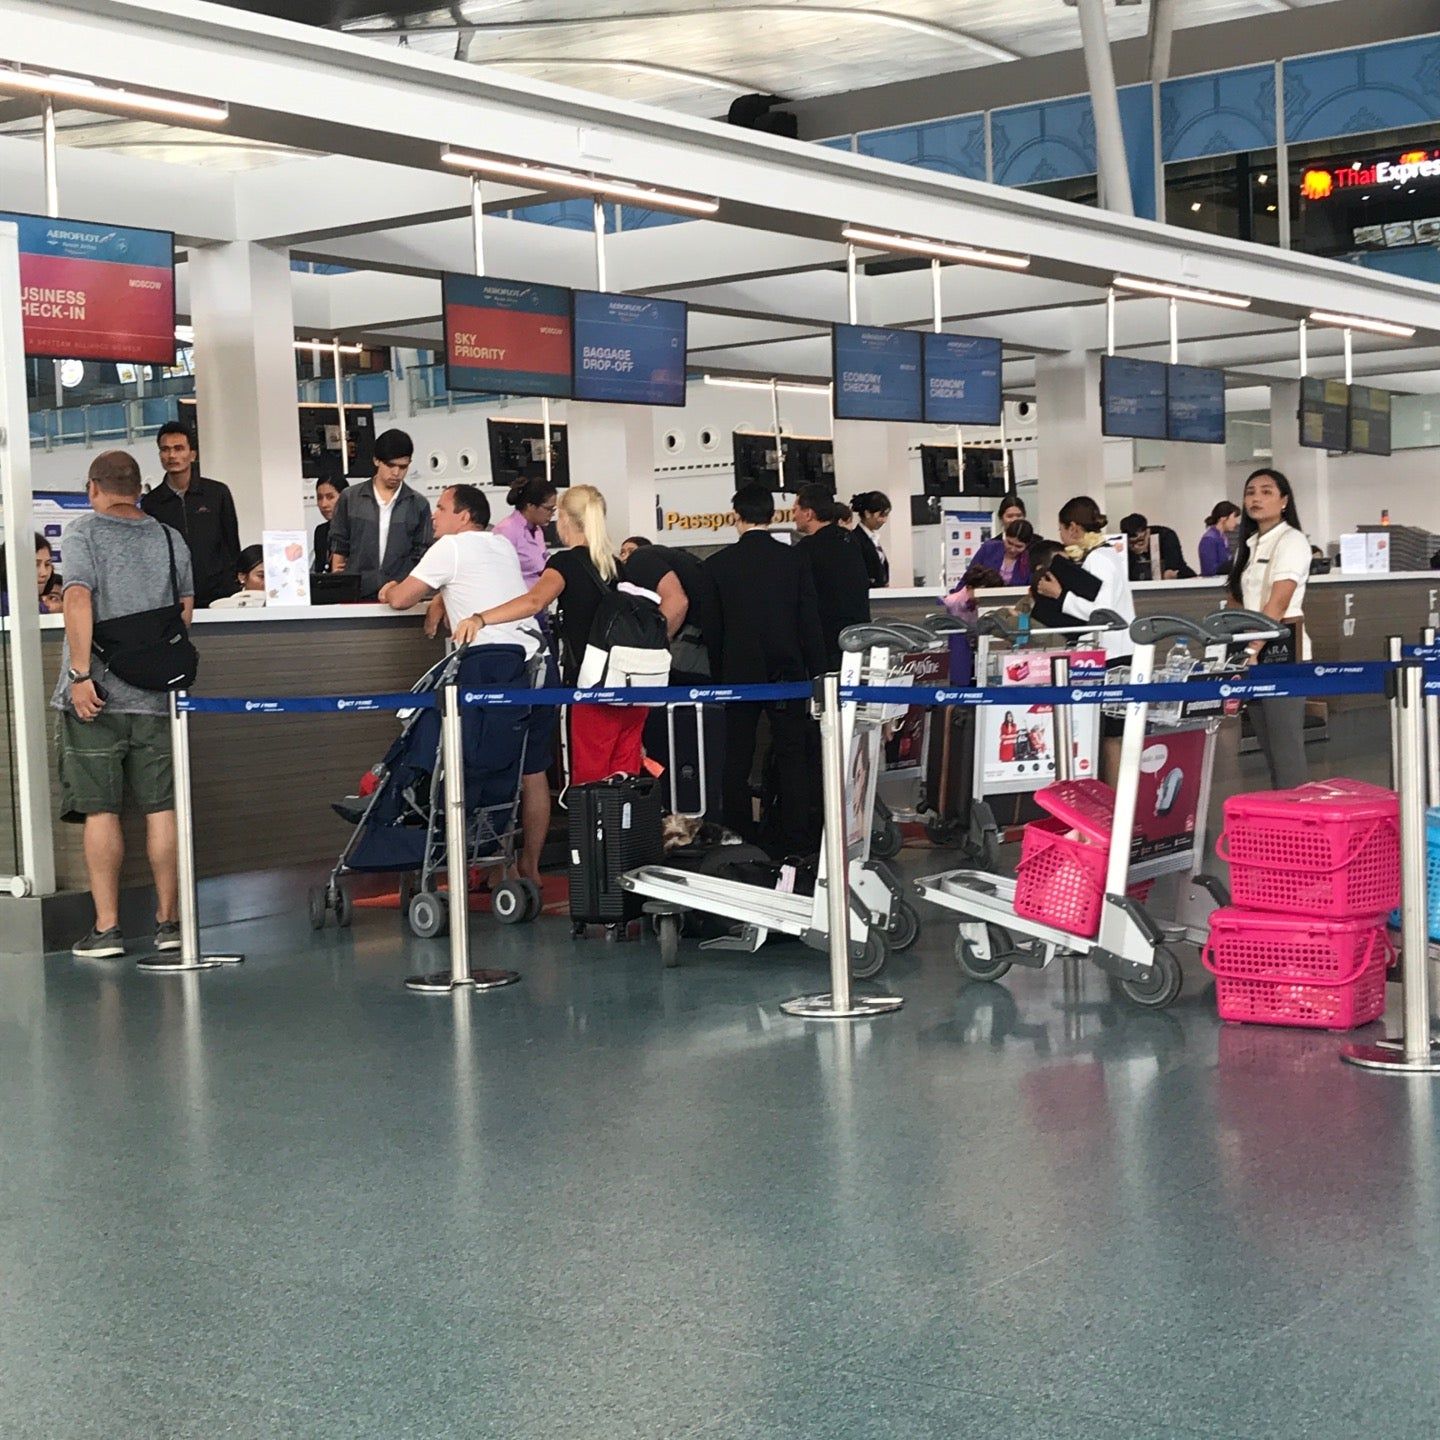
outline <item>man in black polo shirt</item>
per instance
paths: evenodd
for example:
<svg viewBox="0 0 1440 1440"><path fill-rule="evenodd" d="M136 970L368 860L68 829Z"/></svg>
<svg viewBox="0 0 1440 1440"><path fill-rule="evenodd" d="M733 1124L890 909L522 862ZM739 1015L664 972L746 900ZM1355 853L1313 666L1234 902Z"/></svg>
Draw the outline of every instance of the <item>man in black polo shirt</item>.
<svg viewBox="0 0 1440 1440"><path fill-rule="evenodd" d="M241 548L234 502L227 484L199 475L192 432L180 421L171 421L161 426L157 439L160 459L165 479L141 499L142 511L170 527L184 538L192 555L196 608L203 608L239 589L236 573Z"/></svg>

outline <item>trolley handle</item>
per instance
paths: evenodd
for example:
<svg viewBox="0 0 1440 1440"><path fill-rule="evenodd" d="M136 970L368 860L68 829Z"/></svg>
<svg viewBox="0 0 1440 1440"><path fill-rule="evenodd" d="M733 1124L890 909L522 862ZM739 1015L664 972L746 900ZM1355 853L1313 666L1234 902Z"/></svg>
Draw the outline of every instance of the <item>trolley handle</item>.
<svg viewBox="0 0 1440 1440"><path fill-rule="evenodd" d="M972 636L977 633L978 628L976 624L946 613L936 613L925 617L919 626L933 637L945 637L962 634Z"/></svg>
<svg viewBox="0 0 1440 1440"><path fill-rule="evenodd" d="M1259 639L1270 640L1278 637L1284 633L1283 627L1266 615L1256 612L1237 608L1221 610L1206 616L1202 623L1210 641L1228 643L1248 642Z"/></svg>
<svg viewBox="0 0 1440 1440"><path fill-rule="evenodd" d="M1288 984L1301 984L1340 988L1354 983L1370 970L1377 944L1384 947L1387 967L1395 959L1395 950L1384 930L1377 929L1372 935L1361 960L1350 974L1340 977L1317 977L1312 973L1307 975L1273 972L1257 977L1253 973L1237 974L1222 969L1214 958L1214 943L1209 939L1200 951L1200 959L1205 969L1218 978L1241 979L1262 978Z"/></svg>
<svg viewBox="0 0 1440 1440"><path fill-rule="evenodd" d="M1128 626L1126 620L1113 610L1102 608L1094 610L1088 623L1070 627L1030 627L1027 631L1008 626L999 610L986 611L979 619L976 634L992 635L1011 640L1022 638L1033 639L1040 636L1075 637L1122 631Z"/></svg>
<svg viewBox="0 0 1440 1440"><path fill-rule="evenodd" d="M876 647L928 650L938 648L940 642L937 636L921 626L899 621L856 625L846 628L839 636L840 649L848 653L860 653Z"/></svg>
<svg viewBox="0 0 1440 1440"><path fill-rule="evenodd" d="M1196 641L1203 645L1210 643L1212 636L1203 625L1185 617L1174 615L1162 614L1138 618L1130 626L1130 636L1136 645L1154 646L1166 640L1183 638Z"/></svg>

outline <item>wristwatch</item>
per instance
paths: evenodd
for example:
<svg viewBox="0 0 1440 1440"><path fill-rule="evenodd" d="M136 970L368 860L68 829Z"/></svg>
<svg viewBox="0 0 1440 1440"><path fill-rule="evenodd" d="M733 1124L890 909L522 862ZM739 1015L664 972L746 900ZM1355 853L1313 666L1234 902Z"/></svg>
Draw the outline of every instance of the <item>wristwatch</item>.
<svg viewBox="0 0 1440 1440"><path fill-rule="evenodd" d="M89 671L80 671L73 668L67 668L67 679L71 685L92 679Z"/></svg>

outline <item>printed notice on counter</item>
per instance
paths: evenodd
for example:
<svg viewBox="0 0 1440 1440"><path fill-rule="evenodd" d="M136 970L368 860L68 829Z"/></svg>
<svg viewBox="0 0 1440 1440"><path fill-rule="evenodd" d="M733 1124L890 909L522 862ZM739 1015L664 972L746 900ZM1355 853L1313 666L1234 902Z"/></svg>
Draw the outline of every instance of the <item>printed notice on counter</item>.
<svg viewBox="0 0 1440 1440"><path fill-rule="evenodd" d="M267 531L262 532L262 544L265 574L266 602L268 607L285 606L308 606L310 602L309 571L309 556L306 531Z"/></svg>
<svg viewBox="0 0 1440 1440"><path fill-rule="evenodd" d="M1363 574L1388 573L1390 569L1390 536L1385 533L1370 532L1343 534L1340 538L1340 572L1346 574Z"/></svg>

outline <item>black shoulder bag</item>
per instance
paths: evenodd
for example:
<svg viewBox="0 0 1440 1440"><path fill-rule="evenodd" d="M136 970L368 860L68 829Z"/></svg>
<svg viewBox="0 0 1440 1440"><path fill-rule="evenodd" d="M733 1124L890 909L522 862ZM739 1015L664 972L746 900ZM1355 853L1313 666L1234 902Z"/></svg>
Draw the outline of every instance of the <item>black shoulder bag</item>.
<svg viewBox="0 0 1440 1440"><path fill-rule="evenodd" d="M193 685L198 669L198 654L186 631L179 593L172 532L163 522L159 523L167 544L173 603L143 612L138 612L94 622L92 651L117 678L141 690L159 692L186 690Z"/></svg>

